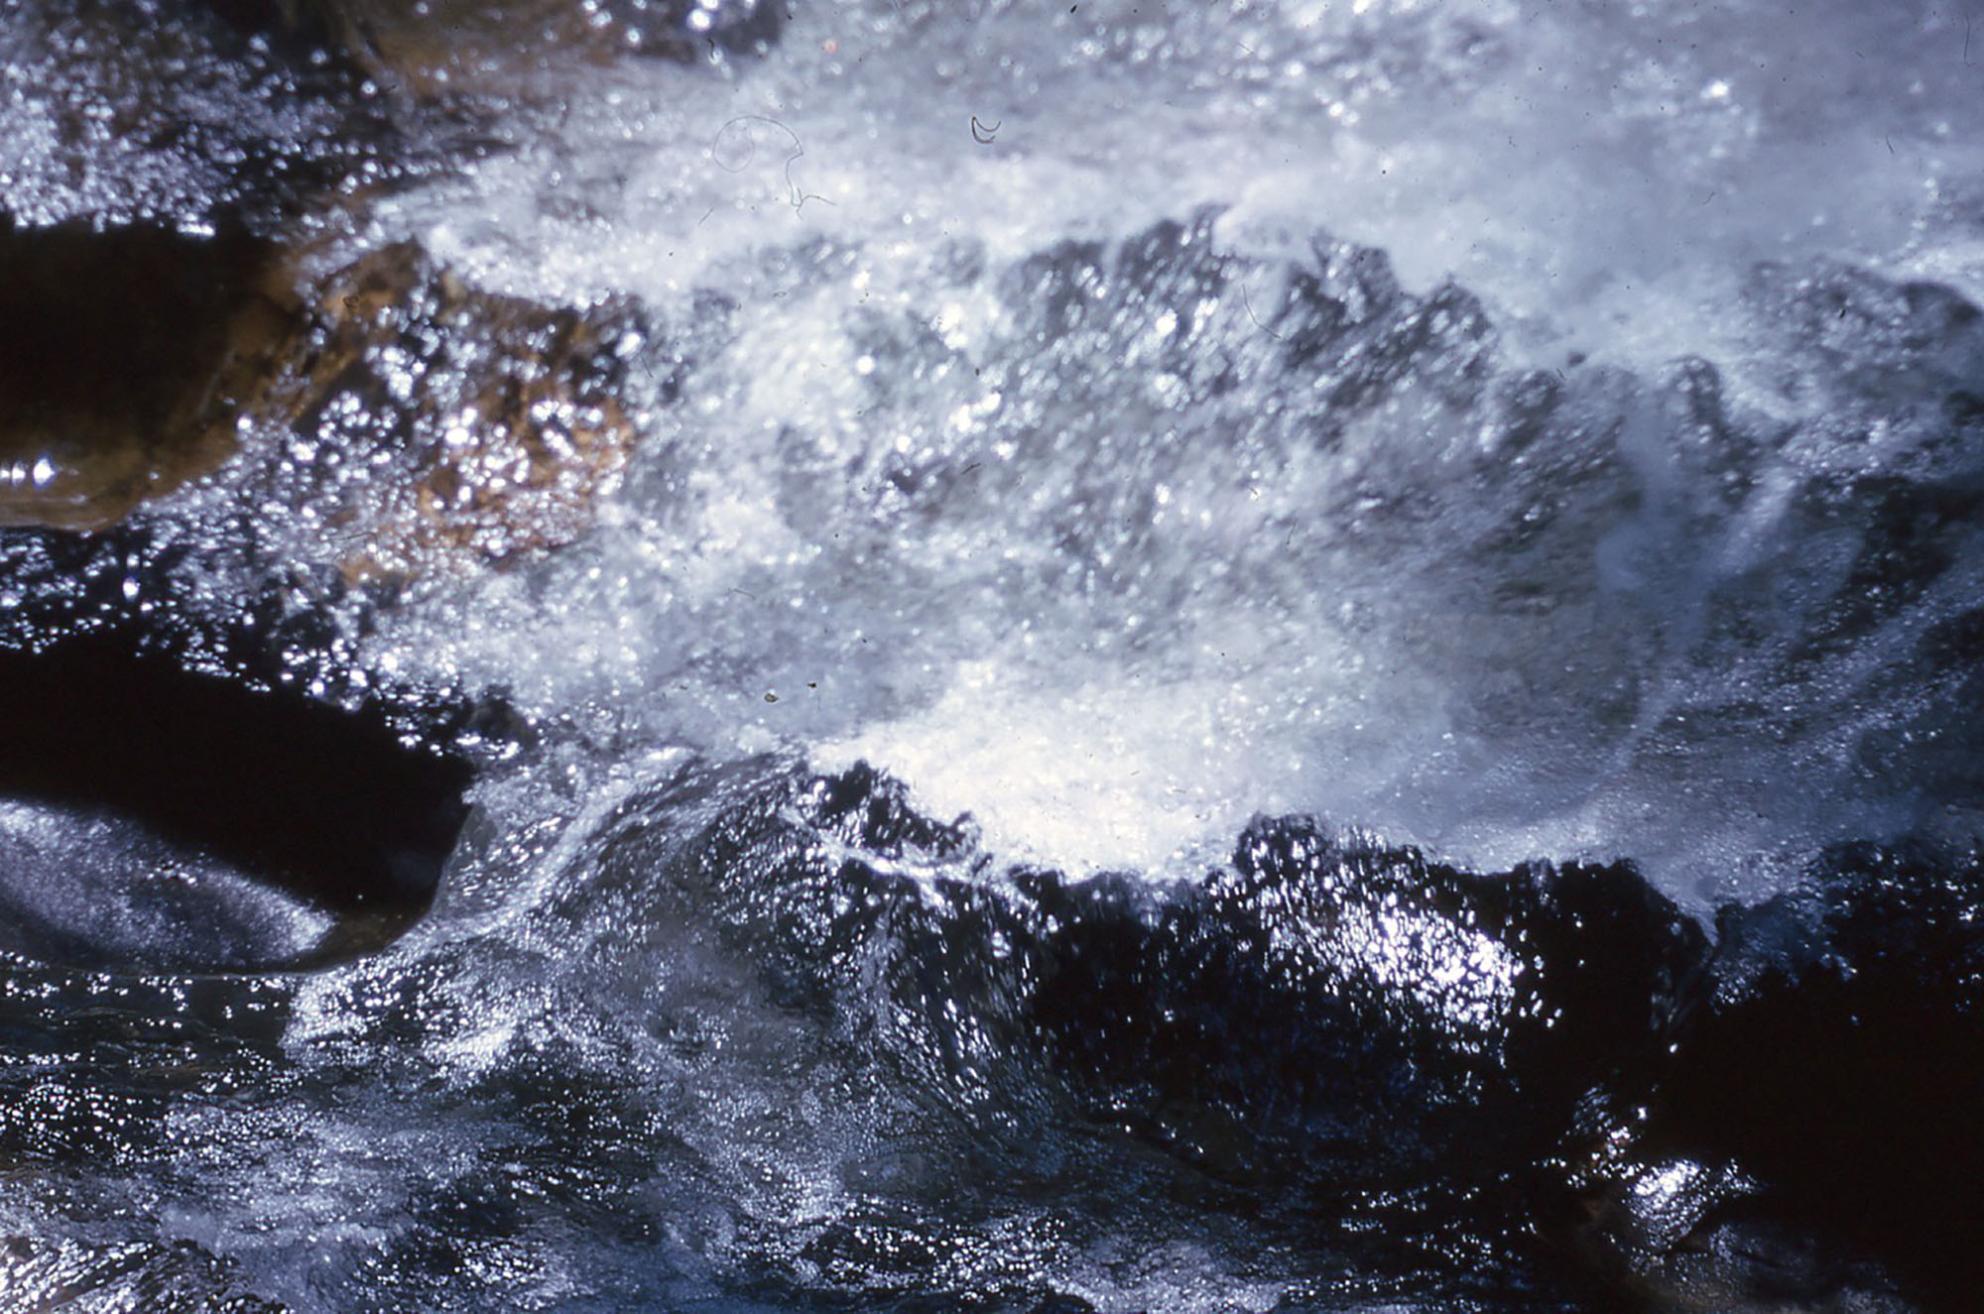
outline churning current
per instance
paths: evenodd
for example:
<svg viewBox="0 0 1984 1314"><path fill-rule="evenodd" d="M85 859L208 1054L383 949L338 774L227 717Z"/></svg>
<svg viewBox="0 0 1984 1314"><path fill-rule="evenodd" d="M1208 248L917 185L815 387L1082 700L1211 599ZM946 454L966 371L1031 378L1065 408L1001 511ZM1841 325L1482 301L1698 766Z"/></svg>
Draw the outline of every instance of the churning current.
<svg viewBox="0 0 1984 1314"><path fill-rule="evenodd" d="M1984 719L1984 14L1954 3L1610 4L1507 0L793 0L308 0L263 11L231 0L0 0L0 1310L1415 1311L1960 1311L1984 1281Z"/></svg>

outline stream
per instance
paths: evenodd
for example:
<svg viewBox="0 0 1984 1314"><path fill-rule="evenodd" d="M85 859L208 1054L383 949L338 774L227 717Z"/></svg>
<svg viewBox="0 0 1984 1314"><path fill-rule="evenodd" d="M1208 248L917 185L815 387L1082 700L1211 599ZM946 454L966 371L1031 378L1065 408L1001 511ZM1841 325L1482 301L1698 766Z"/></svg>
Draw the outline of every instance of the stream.
<svg viewBox="0 0 1984 1314"><path fill-rule="evenodd" d="M1962 1311L1984 1274L1984 14L1953 3L1618 4L1565 0L583 0L0 0L0 1310L502 1310L1162 1312Z"/></svg>

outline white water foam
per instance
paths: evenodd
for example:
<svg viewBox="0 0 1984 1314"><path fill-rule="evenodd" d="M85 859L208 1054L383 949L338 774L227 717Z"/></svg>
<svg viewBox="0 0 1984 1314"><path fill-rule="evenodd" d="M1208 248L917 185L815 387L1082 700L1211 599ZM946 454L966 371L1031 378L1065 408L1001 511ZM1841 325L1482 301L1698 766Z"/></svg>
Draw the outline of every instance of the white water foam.
<svg viewBox="0 0 1984 1314"><path fill-rule="evenodd" d="M1801 692L1834 724L1785 746L1752 725L1714 728L1678 767L1653 732L1716 698L1684 643L1709 623L1711 590L1778 560L1796 482L1830 457L1802 455L1703 548L1663 430L1624 454L1643 495L1569 567L1550 620L1526 624L1476 606L1502 577L1437 561L1473 531L1457 455L1476 439L1432 414L1389 408L1335 452L1295 450L1249 476L1247 449L1181 464L1168 454L1180 383L1154 363L990 358L1016 307L946 273L959 259L996 270L1070 236L1115 240L1205 203L1226 206L1212 240L1263 260L1303 253L1315 230L1384 248L1409 291L1453 277L1486 300L1506 367L1583 357L1649 378L1682 354L1718 363L1730 403L1784 415L1799 408L1762 383L1781 362L1737 304L1756 262L1836 258L1984 292L1984 121L1960 14L1948 6L1813 4L1792 15L1727 6L1360 3L1024 6L886 3L800 8L772 61L711 71L631 66L550 87L518 150L384 205L364 241L414 235L488 287L568 302L631 293L693 328L699 289L739 305L677 410L655 415L644 472L596 541L530 579L489 581L438 625L399 636L409 662L495 681L611 742L683 742L717 754L788 746L833 763L864 756L904 775L934 810L974 812L1001 850L1081 867L1154 866L1203 855L1253 810L1311 809L1486 863L1543 853L1638 856L1684 897L1763 892L1818 841L1921 823L1909 787L1867 790L1852 744L1874 719L1852 679L1828 675ZM1328 524L1377 470L1438 508L1393 563ZM907 510L886 479L935 452L957 470L999 465L1002 504ZM1161 507L1148 534L1094 522L1095 465ZM1271 264L1226 315L1230 348L1280 305L1285 279ZM1055 566L1071 551L1150 585L1147 598L1082 594L1098 577ZM1808 549L1819 574L1843 575L1852 544L1821 537ZM1948 606L1939 603L1879 643L1901 652ZM1080 414L1014 412L1086 388ZM918 323L943 346L916 358L901 333ZM1057 423L1078 436L1009 450ZM1121 411L1117 439L1091 408ZM1769 625L1773 585L1751 607Z"/></svg>

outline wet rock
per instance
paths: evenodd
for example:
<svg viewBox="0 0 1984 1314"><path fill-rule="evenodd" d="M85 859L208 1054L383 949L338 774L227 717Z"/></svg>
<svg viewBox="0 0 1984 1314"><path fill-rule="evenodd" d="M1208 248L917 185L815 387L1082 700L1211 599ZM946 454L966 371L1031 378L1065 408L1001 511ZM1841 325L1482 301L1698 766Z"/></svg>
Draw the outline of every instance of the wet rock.
<svg viewBox="0 0 1984 1314"><path fill-rule="evenodd" d="M1320 1247L1385 1242L1354 1261L1364 1275L1417 1250L1441 1265L1468 1247L1496 1248L1503 1292L1513 1271L1590 1294L1591 1307L1673 1311L1810 1309L1877 1314L1961 1308L1977 1274L1961 1238L1979 1215L1980 1143L1968 1118L1984 1096L1976 864L1868 848L1837 855L1815 889L1756 910L1724 912L1719 949L1627 867L1535 866L1476 876L1298 818L1254 822L1226 865L1184 882L995 868L967 819L945 824L916 812L898 783L860 767L839 776L788 779L726 799L699 831L660 823L636 803L599 839L607 881L656 880L671 943L726 947L780 1007L962 1122L1014 1180L1063 1181L1073 1128L1115 1162L1136 1145L1201 1176L1193 1200L1276 1200L1253 1221L1296 1214Z"/></svg>
<svg viewBox="0 0 1984 1314"><path fill-rule="evenodd" d="M1807 267L1765 262L1752 272L1748 289L1753 310L1791 351L1790 359L1801 371L1788 386L1795 394L1811 388L1834 398L1853 393L1903 407L1922 395L1935 396L1955 382L1974 377L1984 346L1984 318L1970 301L1946 285L1922 281L1900 283L1855 266L1826 262Z"/></svg>
<svg viewBox="0 0 1984 1314"><path fill-rule="evenodd" d="M1834 594L1827 599L1804 637L1797 654L1802 660L1845 651L1929 595L1941 578L1964 558L1965 541L1984 537L1984 498L1973 481L1951 485L1889 477L1860 479L1844 486L1816 483L1807 490L1808 508L1825 522L1859 535L1858 551Z"/></svg>
<svg viewBox="0 0 1984 1314"><path fill-rule="evenodd" d="M0 745L0 907L7 910L0 951L90 967L254 968L356 952L392 938L424 910L465 815L466 763L408 747L374 715L331 708L294 692L259 692L146 655L113 634L58 643L46 652L0 651L8 731Z"/></svg>
<svg viewBox="0 0 1984 1314"><path fill-rule="evenodd" d="M140 1258L125 1252L30 1236L0 1237L0 1281L20 1309L58 1309L71 1304L80 1292L104 1306L163 1311L202 1310L220 1314L280 1314L283 1306L240 1291L228 1266L193 1244L182 1241Z"/></svg>
<svg viewBox="0 0 1984 1314"><path fill-rule="evenodd" d="M1714 989L1689 1025L1662 1098L1667 1114L1655 1137L1705 1156L1730 1158L1758 1180L1775 1215L1826 1238L1833 1251L1875 1255L1891 1266L1910 1294L1939 1309L1967 1308L1984 1277L1974 1234L1984 1211L1984 1133L1977 1122L1984 1095L1984 872L1975 856L1861 845L1831 853L1803 891L1721 915Z"/></svg>
<svg viewBox="0 0 1984 1314"><path fill-rule="evenodd" d="M1734 1212L1721 1214L1680 1243L1648 1256L1640 1272L1609 1290L1612 1300L1637 1298L1637 1306L1664 1314L1774 1314L1778 1311L1810 1311L1814 1314L1918 1314L1922 1307L1902 1295L1878 1264L1841 1255L1828 1243L1770 1218Z"/></svg>
<svg viewBox="0 0 1984 1314"><path fill-rule="evenodd" d="M1818 456L1833 470L1855 467L1939 478L1971 469L1977 447L1965 438L1972 429L1978 380L1984 376L1984 316L1970 300L1946 285L1922 281L1898 282L1861 268L1824 262L1809 266L1763 264L1752 274L1745 299L1755 341L1770 364L1768 379L1781 398L1805 418L1792 447Z"/></svg>
<svg viewBox="0 0 1984 1314"><path fill-rule="evenodd" d="M70 224L52 229L0 229L0 390L11 406L0 422L0 524L103 530L137 506L216 469L237 450L240 433L286 434L272 465L238 477L259 496L312 504L344 551L348 579L406 578L447 559L496 560L567 543L589 527L599 502L616 488L637 439L626 405L629 354L644 344L645 323L625 304L582 309L547 307L471 288L410 244L381 248L320 279L297 273L301 258L236 230L209 239L147 226L98 231ZM656 383L672 399L672 379Z"/></svg>
<svg viewBox="0 0 1984 1314"><path fill-rule="evenodd" d="M405 172L427 153L395 120L401 111L364 91L361 73L307 40L293 46L269 39L269 17L281 6L254 4L259 22L228 23L208 0L80 1L14 0L7 5L0 68L0 176L6 179L4 207L25 225L48 226L75 222L102 228L149 224L191 233L239 225L266 236L322 209L322 197L348 184L373 186Z"/></svg>
<svg viewBox="0 0 1984 1314"><path fill-rule="evenodd" d="M1737 421L1727 403L1721 372L1705 359L1690 356L1670 364L1660 385L1664 422L1671 427L1673 450L1681 468L1715 488L1721 506L1734 509L1753 491L1763 454L1758 435Z"/></svg>
<svg viewBox="0 0 1984 1314"><path fill-rule="evenodd" d="M1589 1089L1638 1090L1650 1077L1682 988L1704 952L1700 932L1628 868L1531 867L1503 876L1475 877L1297 819L1257 823L1240 838L1231 865L1172 888L1125 876L1072 881L1054 872L1020 869L994 881L966 823L939 825L909 809L898 783L860 768L745 802L685 848L676 880L726 921L726 934L765 969L794 1006L826 1009L912 1067L920 1087L971 1111L1033 1101L1045 1082L1095 1124L1118 1129L1227 1180L1291 1184L1338 1199L1379 1183L1422 1182L1429 1173L1484 1181L1547 1153Z"/></svg>
<svg viewBox="0 0 1984 1314"><path fill-rule="evenodd" d="M0 489L0 522L95 530L123 518L141 498L158 496L219 465L235 448L235 420L274 365L291 317L278 286L274 245L234 228L215 236L191 235L156 225L131 225L99 231L78 223L24 229L0 213Z"/></svg>
<svg viewBox="0 0 1984 1314"><path fill-rule="evenodd" d="M1109 288L1106 250L1100 242L1065 240L1020 261L1002 276L1000 291L1006 303L1025 308L1033 341L1044 346L1064 339L1087 328L1092 321L1104 321L1107 308L1095 305Z"/></svg>
<svg viewBox="0 0 1984 1314"><path fill-rule="evenodd" d="M472 288L410 244L376 250L310 287L297 339L265 382L255 409L258 422L290 435L273 482L280 498L312 506L341 553L347 580L405 579L451 562L498 561L567 543L590 527L600 503L616 489L638 438L627 404L629 357L645 343L646 325L630 307L614 304L584 310L546 307ZM673 398L673 380L656 381L664 398Z"/></svg>
<svg viewBox="0 0 1984 1314"><path fill-rule="evenodd" d="M370 613L335 577L320 579L259 561L253 517L217 515L194 536L167 520L142 517L90 536L42 528L0 529L0 679L7 732L0 736L0 957L98 970L259 970L324 961L378 947L423 914L461 821L470 764L503 753L496 703L366 669L352 645Z"/></svg>
<svg viewBox="0 0 1984 1314"><path fill-rule="evenodd" d="M779 0L610 0L604 3L576 0L303 0L291 9L290 22L326 32L340 46L373 71L425 96L452 91L499 91L513 88L536 69L580 59L600 61L628 53L686 61L761 51L777 38L784 17Z"/></svg>

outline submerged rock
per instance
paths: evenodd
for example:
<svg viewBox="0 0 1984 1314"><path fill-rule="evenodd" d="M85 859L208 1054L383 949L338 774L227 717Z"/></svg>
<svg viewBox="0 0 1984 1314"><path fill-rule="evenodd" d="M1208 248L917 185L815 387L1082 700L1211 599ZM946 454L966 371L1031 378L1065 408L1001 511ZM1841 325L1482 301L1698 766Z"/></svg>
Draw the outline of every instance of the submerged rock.
<svg viewBox="0 0 1984 1314"><path fill-rule="evenodd" d="M771 0L441 0L299 0L286 10L289 27L322 33L369 70L421 95L513 90L535 70L576 60L602 61L623 54L641 54L682 61L764 50L777 37L783 22L783 5Z"/></svg>
<svg viewBox="0 0 1984 1314"><path fill-rule="evenodd" d="M1230 866L1171 889L1129 875L1074 881L1050 871L1017 870L992 887L972 878L970 832L917 817L897 782L861 770L816 782L796 798L734 811L694 850L687 875L738 917L774 972L891 1033L890 1048L919 1055L934 1088L974 1101L992 1084L1043 1063L1090 1114L1225 1176L1295 1180L1332 1194L1422 1174L1492 1172L1549 1150L1587 1090L1643 1081L1703 943L1697 928L1627 868L1539 867L1479 878L1298 819L1259 822L1239 838ZM817 834L789 829L803 816Z"/></svg>
<svg viewBox="0 0 1984 1314"><path fill-rule="evenodd" d="M630 805L584 851L605 888L647 887L656 902L631 917L655 946L653 964L732 955L758 995L876 1073L871 1080L938 1117L919 1137L961 1138L997 1166L996 1175L928 1182L908 1171L886 1177L902 1208L935 1211L915 1243L941 1250L970 1217L1014 1199L1146 1196L1111 1217L1123 1229L1224 1228L1229 1210L1255 1230L1249 1244L1302 1246L1315 1273L1416 1274L1400 1290L1459 1292L1442 1256L1463 1247L1498 1274L1491 1290L1568 1290L1581 1280L1538 1234L1567 1210L1571 1186L1550 1165L1589 1135L1577 1115L1593 1097L1630 1104L1650 1089L1706 946L1699 929L1627 867L1538 867L1476 876L1300 818L1258 821L1238 839L1231 861L1196 880L1160 883L1125 873L1080 880L1038 868L998 871L966 822L939 823L913 810L900 783L863 768L836 777L788 777L724 802L700 830L669 821L666 799ZM832 1251L847 1274L864 1272L856 1234ZM661 970L637 953L630 972Z"/></svg>
<svg viewBox="0 0 1984 1314"><path fill-rule="evenodd" d="M1626 866L1572 866L1475 875L1298 816L1252 823L1227 861L1184 881L999 868L970 826L919 814L898 782L864 768L824 778L763 761L745 770L692 763L548 848L526 905L512 905L516 837L473 828L431 934L313 982L0 975L0 1013L29 1055L61 1054L61 1079L0 1106L0 1152L33 1164L184 1163L162 1120L200 1140L201 1186L234 1193L185 1250L134 1243L129 1270L83 1273L91 1290L183 1270L195 1288L285 1301L297 1246L330 1247L333 1302L386 1277L412 1306L499 1298L495 1276L462 1258L586 1232L615 1257L604 1285L562 1277L543 1290L649 1308L688 1298L804 1307L1132 1308L1146 1262L1225 1292L1258 1281L1259 1308L1914 1312L1967 1307L1925 1264L1962 1270L1976 1134L1957 1113L1974 1070L1972 875L1920 855L1846 854L1809 892L1759 912L1728 914L1718 948ZM241 1219L265 1217L266 1162L324 1151L326 1138L367 1146L332 1239L250 1241ZM189 1079L177 1055L182 1026L199 1026L209 1071ZM437 1169L430 1147L466 1124L479 1134ZM1906 1047L1927 1040L1953 1067L1926 1065ZM49 1277L18 1249L31 1289Z"/></svg>
<svg viewBox="0 0 1984 1314"><path fill-rule="evenodd" d="M21 227L0 212L0 498L0 525L36 524L79 529L99 529L124 517L141 498L158 496L216 467L234 451L236 418L274 368L292 316L280 293L275 246L237 229L215 236L191 235L155 224L98 229L74 222L43 228Z"/></svg>
<svg viewBox="0 0 1984 1314"><path fill-rule="evenodd" d="M1877 1255L1935 1308L1964 1308L1984 1283L1984 1261L1975 1244L1984 1210L1984 973L1984 869L1975 853L1954 856L1931 847L1839 847L1818 864L1805 888L1751 909L1728 908L1721 914L1713 986L1682 1040L1665 1090L1655 1138L1702 1156L1726 1156L1758 1179L1774 1212L1816 1236L1826 1255Z"/></svg>
<svg viewBox="0 0 1984 1314"><path fill-rule="evenodd" d="M342 551L347 579L406 578L449 563L499 560L568 543L589 528L600 503L617 488L638 437L626 403L628 358L644 341L645 325L630 306L615 304L586 309L548 307L472 288L412 244L399 244L371 252L310 287L298 337L263 385L256 422L289 435L276 477L287 497L312 506Z"/></svg>
<svg viewBox="0 0 1984 1314"><path fill-rule="evenodd" d="M297 274L294 256L240 232L200 238L149 226L94 231L70 224L54 229L0 229L0 392L10 403L0 422L0 523L100 531L122 519L138 504L219 468L249 430L278 435L274 468L243 472L244 483L308 504L342 546L348 578L407 577L451 559L496 560L569 542L589 526L599 502L616 487L637 439L625 402L626 355L643 341L641 321L627 306L557 309L473 289L410 244L381 249L314 281Z"/></svg>
<svg viewBox="0 0 1984 1314"><path fill-rule="evenodd" d="M267 237L323 212L326 195L416 173L432 160L432 147L384 97L365 94L362 73L309 44L268 40L268 18L280 5L250 4L260 22L229 23L211 0L55 3L9 0L0 56L0 177L5 179L0 205L26 226L77 223L100 229L155 225L190 235L238 225Z"/></svg>
<svg viewBox="0 0 1984 1314"><path fill-rule="evenodd" d="M730 954L772 1007L821 1031L998 1162L1001 1179L942 1185L975 1200L1090 1191L1141 1153L1157 1152L1197 1187L1140 1178L1137 1190L1172 1195L1116 1219L1136 1229L1167 1208L1245 1212L1257 1240L1283 1229L1358 1273L1418 1271L1402 1288L1427 1297L1456 1252L1494 1254L1495 1291L1555 1292L1609 1309L1958 1309L1976 1274L1961 1239L1979 1216L1980 1139L1968 1113L1984 1096L1975 866L1872 849L1840 854L1807 894L1723 917L1720 947L1628 867L1528 866L1506 874L1469 874L1299 817L1254 822L1227 863L1187 882L996 868L967 819L944 824L915 812L899 782L860 767L836 777L787 776L727 797L698 829L669 818L668 792L625 807L585 851L606 886L652 891L638 918L660 956ZM918 1200L937 1185L895 1181Z"/></svg>
<svg viewBox="0 0 1984 1314"><path fill-rule="evenodd" d="M465 814L466 762L405 745L373 711L341 711L289 691L258 692L237 682L189 673L111 634L64 641L41 653L0 650L7 730L0 751L0 953L91 967L193 970L264 968L372 949L405 929L427 907Z"/></svg>
<svg viewBox="0 0 1984 1314"><path fill-rule="evenodd" d="M368 407L373 425L351 424L361 459L377 458L382 428L425 451L410 457L409 488L369 523L378 541L355 549L353 577L402 572L433 545L475 542L492 557L570 539L597 490L612 485L631 440L619 393L592 349L616 344L617 309L596 317L473 292L409 246L372 252L325 276L321 249L364 203L446 158L450 167L492 148L481 116L381 97L365 73L424 86L535 62L557 48L585 58L641 47L678 59L753 46L776 35L781 10L751 1L605 9L582 3L440 4L318 0L264 7L221 0L155 0L138 19L111 6L28 5L13 15L1 74L17 94L0 111L0 445L0 523L95 531L224 464L246 430L317 422L319 404ZM391 375L390 417L382 398L339 386L366 368ZM435 434L473 434L437 456Z"/></svg>

